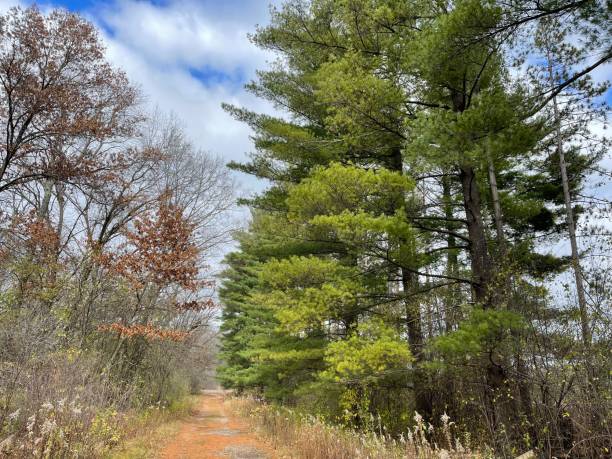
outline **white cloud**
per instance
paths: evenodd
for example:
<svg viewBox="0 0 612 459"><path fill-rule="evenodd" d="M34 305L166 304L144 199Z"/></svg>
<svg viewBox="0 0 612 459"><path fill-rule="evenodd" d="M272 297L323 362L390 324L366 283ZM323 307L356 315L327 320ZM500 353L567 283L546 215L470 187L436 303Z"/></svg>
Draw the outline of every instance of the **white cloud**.
<svg viewBox="0 0 612 459"><path fill-rule="evenodd" d="M0 12L4 12L11 8L12 7L21 5L21 2L17 0L0 0Z"/></svg>
<svg viewBox="0 0 612 459"><path fill-rule="evenodd" d="M114 39L128 46L152 63L163 66L172 65L197 67L208 66L229 72L243 70L250 74L265 61L265 53L252 45L247 39L247 33L254 31L254 11L266 10L261 2L243 2L246 7L242 10L229 11L210 5L200 5L188 2L176 2L163 6L159 6L149 3L123 0L117 3L114 7L101 10L101 23L114 31Z"/></svg>
<svg viewBox="0 0 612 459"><path fill-rule="evenodd" d="M107 46L109 60L125 71L131 80L141 88L150 105L175 114L184 122L186 131L196 146L220 155L228 161L245 159L245 153L252 150L249 128L233 119L220 108L222 101L248 107L260 112L275 112L269 104L250 95L242 88L242 83L255 77L255 70L265 68L268 56L247 40L247 33L255 30L255 24L266 19L268 10L261 1L244 1L241 8L220 5L215 2L176 2L160 6L148 3L123 0L112 8L106 6L89 17L100 26ZM204 81L192 75L190 69L206 69L226 74L229 78ZM240 174L245 189L261 189L262 183Z"/></svg>

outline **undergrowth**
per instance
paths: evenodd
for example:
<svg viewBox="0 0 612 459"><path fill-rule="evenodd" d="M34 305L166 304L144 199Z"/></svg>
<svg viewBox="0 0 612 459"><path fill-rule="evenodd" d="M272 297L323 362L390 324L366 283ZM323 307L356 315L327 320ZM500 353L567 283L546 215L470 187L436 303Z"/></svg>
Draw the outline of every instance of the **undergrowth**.
<svg viewBox="0 0 612 459"><path fill-rule="evenodd" d="M416 413L414 426L398 437L393 438L385 433L383 428L361 432L330 424L312 415L305 415L287 408L263 403L251 398L230 398L226 403L231 410L249 419L257 431L280 452L293 458L306 459L438 459L488 458L493 456L488 450L476 450L471 447L469 436L461 438L453 433L453 424L447 416L443 416L442 425L439 429L423 422L422 418ZM442 439L437 443L433 438Z"/></svg>
<svg viewBox="0 0 612 459"><path fill-rule="evenodd" d="M167 407L151 407L141 412L127 416L126 420L123 424L122 442L105 455L105 459L145 459L154 457L154 453L167 438L171 438L178 430L181 419L189 415L193 410L197 400L197 396L188 396L172 403Z"/></svg>

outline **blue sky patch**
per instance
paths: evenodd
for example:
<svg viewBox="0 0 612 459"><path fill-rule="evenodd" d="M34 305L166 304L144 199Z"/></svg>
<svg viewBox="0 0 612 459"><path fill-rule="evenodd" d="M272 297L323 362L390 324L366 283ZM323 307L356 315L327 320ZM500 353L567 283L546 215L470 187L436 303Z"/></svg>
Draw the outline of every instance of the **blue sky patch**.
<svg viewBox="0 0 612 459"><path fill-rule="evenodd" d="M244 73L241 69L237 69L233 72L228 72L208 66L198 68L192 67L188 68L188 71L191 76L206 86L222 85L225 86L242 86L246 81Z"/></svg>
<svg viewBox="0 0 612 459"><path fill-rule="evenodd" d="M114 3L114 1L101 2L98 0L57 0L49 2L43 2L55 6L62 7L71 11L78 12L82 12L87 11L91 9L96 6L105 4ZM37 3L32 1L31 3Z"/></svg>

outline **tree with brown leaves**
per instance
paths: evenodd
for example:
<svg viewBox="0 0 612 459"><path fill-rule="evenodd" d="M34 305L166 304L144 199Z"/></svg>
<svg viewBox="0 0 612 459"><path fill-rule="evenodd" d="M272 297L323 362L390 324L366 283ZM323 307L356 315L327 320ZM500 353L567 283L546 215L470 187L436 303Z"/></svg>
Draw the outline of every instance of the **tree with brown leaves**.
<svg viewBox="0 0 612 459"><path fill-rule="evenodd" d="M122 246L117 255L105 254L101 258L105 265L128 280L135 288L141 288L150 283L162 288L173 284L190 291L196 291L201 285L198 279L199 269L198 265L199 251L192 240L194 224L184 217L182 208L172 203L170 193L164 193L159 199L158 208L154 215L143 214L134 219L133 229L125 231L126 242Z"/></svg>
<svg viewBox="0 0 612 459"><path fill-rule="evenodd" d="M0 145L0 193L36 179L51 179L55 181L67 181L89 176L105 169L108 158L102 158L94 146L97 142L130 135L135 125L125 121L132 117L138 93L129 83L124 73L112 68L105 59L103 46L94 26L77 15L63 10L55 10L46 17L35 6L27 9L13 8L0 18L0 121L5 137Z"/></svg>

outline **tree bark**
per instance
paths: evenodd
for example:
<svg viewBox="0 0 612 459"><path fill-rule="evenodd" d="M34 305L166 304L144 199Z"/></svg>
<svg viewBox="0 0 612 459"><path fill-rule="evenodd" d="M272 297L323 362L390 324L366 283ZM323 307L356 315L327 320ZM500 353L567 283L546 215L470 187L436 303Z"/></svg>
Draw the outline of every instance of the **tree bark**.
<svg viewBox="0 0 612 459"><path fill-rule="evenodd" d="M501 207L494 163L491 156L490 145L490 140L487 140L487 154L488 172L490 189L494 213L496 231L499 247L500 256L505 252L505 240L503 230L503 223Z"/></svg>
<svg viewBox="0 0 612 459"><path fill-rule="evenodd" d="M420 305L417 298L409 296L410 292L418 291L418 279L417 275L402 266L401 270L402 284L406 317L406 325L408 336L409 348L415 360L414 377L414 386L415 410L421 414L425 419L431 419L432 413L432 402L431 391L427 384L426 375L420 366L423 361L423 341L422 322ZM403 161L400 148L394 148L388 168L403 175Z"/></svg>
<svg viewBox="0 0 612 459"><path fill-rule="evenodd" d="M413 297L406 296L405 300L406 324L408 335L409 347L411 352L415 359L415 366L413 375L414 383L415 410L427 420L431 420L433 412L432 392L428 384L427 377L420 365L423 361L423 338L420 306L417 300ZM406 270L402 270L402 283L403 291L405 295L418 288L418 281L415 274Z"/></svg>
<svg viewBox="0 0 612 459"><path fill-rule="evenodd" d="M526 380L528 371L522 351L521 346L518 346L515 356L516 374L516 381L518 392L518 396L521 402L520 407L513 401L510 408L511 409L510 416L514 418L514 425L520 424L520 419L517 415L521 409L528 423L528 429L531 436L531 441L530 446L537 443L538 433L535 427L535 420L533 414L533 408L530 390ZM503 217L496 176L495 168L491 154L491 142L488 137L486 145L486 152L488 168L489 185L494 215L498 248L497 257L501 263L507 253L507 243L503 229ZM517 310L517 306L512 299L513 274L510 272L504 275L503 283L507 300L508 309ZM520 340L520 336L515 333L513 335L516 340Z"/></svg>
<svg viewBox="0 0 612 459"><path fill-rule="evenodd" d="M452 223L453 215L451 185L450 176L446 175L442 179L442 186L444 213L447 220L446 227L448 232L447 239L447 261L446 271L448 276L452 277L456 277L458 270L458 259L456 245L456 237L452 234L456 229ZM445 319L446 332L451 332L456 323L456 319L454 311L457 306L457 292L458 288L455 284L448 287L444 313Z"/></svg>
<svg viewBox="0 0 612 459"><path fill-rule="evenodd" d="M467 226L470 243L471 266L472 270L474 298L476 302L481 304L485 309L493 307L490 297L490 285L492 278L493 265L489 255L482 214L480 194L473 167L468 165L462 165L460 168L460 178L463 194L464 207L466 215Z"/></svg>
<svg viewBox="0 0 612 459"><path fill-rule="evenodd" d="M575 280L578 301L580 313L582 339L585 350L590 348L591 342L591 335L584 287L577 243L575 223L573 213L572 204L564 152L562 135L560 114L556 96L552 100L555 119L556 148L559 159L559 163L562 183L568 230L571 248L571 257ZM551 86L554 87L554 76L550 51L547 50L548 69L550 82Z"/></svg>
<svg viewBox="0 0 612 459"><path fill-rule="evenodd" d="M467 165L460 165L460 174L470 247L470 254L473 284L474 300L485 309L494 309L496 305L491 296L493 275L493 264L488 251L488 246L482 214L481 197L473 166ZM496 397L502 393L506 379L506 372L502 365L494 360L494 352L490 351L487 360L483 362L485 370L484 376L486 387L484 394L486 416L493 432L497 429L499 420L496 405Z"/></svg>

